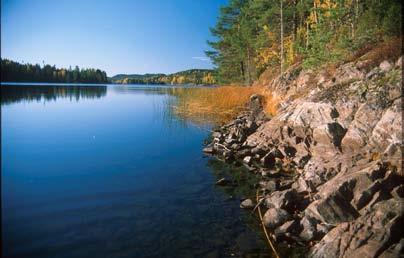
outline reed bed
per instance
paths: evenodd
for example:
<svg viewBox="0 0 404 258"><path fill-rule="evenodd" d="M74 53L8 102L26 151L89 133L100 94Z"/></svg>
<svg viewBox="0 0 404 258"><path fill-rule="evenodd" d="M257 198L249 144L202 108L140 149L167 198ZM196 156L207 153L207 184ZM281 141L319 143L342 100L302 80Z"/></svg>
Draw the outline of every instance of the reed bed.
<svg viewBox="0 0 404 258"><path fill-rule="evenodd" d="M265 112L269 115L274 115L280 100L274 98L268 90L261 86L251 86L247 87L237 86L220 86L218 87L190 88L176 88L172 90L172 95L176 96L177 100L173 106L175 113L184 118L189 119L194 121L207 119L217 124L219 124L227 122L246 109L246 106L252 94L259 94L263 96L265 100L264 105Z"/></svg>

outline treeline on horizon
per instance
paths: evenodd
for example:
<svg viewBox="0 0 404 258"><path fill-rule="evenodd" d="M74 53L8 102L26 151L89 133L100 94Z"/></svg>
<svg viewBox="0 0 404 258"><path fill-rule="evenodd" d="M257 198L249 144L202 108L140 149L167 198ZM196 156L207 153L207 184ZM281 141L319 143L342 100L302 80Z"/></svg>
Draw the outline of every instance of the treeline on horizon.
<svg viewBox="0 0 404 258"><path fill-rule="evenodd" d="M106 72L98 69L87 68L85 69L80 69L77 65L74 69L56 68L55 66L47 65L40 66L39 64L23 64L7 59L1 59L1 81L6 82L41 82L64 83L108 83L108 78Z"/></svg>
<svg viewBox="0 0 404 258"><path fill-rule="evenodd" d="M217 24L210 30L216 40L208 42L213 49L205 52L217 67L217 81L222 84L233 83L250 85L267 69L279 74L283 73L288 66L300 62L305 69L319 67L327 63L334 63L343 62L369 50L376 44L394 39L398 46L395 51L400 52L401 48L401 34L402 4L401 0L230 0L228 5L221 8Z"/></svg>
<svg viewBox="0 0 404 258"><path fill-rule="evenodd" d="M122 84L161 84L182 85L186 84L197 85L211 85L216 84L215 74L213 70L205 69L191 69L189 70L183 71L171 74L146 74L142 75L136 74L130 75L120 74L113 77L111 79L112 82Z"/></svg>

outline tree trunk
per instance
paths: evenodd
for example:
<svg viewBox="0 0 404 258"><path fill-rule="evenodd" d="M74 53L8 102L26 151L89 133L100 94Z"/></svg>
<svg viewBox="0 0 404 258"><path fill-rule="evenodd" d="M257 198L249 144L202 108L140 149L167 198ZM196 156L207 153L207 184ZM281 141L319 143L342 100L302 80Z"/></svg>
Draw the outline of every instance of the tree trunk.
<svg viewBox="0 0 404 258"><path fill-rule="evenodd" d="M252 81L251 76L251 64L250 49L251 48L247 47L247 85L250 85Z"/></svg>
<svg viewBox="0 0 404 258"><path fill-rule="evenodd" d="M244 63L242 62L240 62L240 68L243 82L244 80L245 82L245 74Z"/></svg>
<svg viewBox="0 0 404 258"><path fill-rule="evenodd" d="M292 41L294 42L296 38L297 32L297 19L296 12L297 0L293 0L293 23L292 27L293 25Z"/></svg>
<svg viewBox="0 0 404 258"><path fill-rule="evenodd" d="M282 78L283 74L283 63L284 49L283 42L284 44L283 36L284 38L283 31L283 0L280 0L280 12L281 28L281 54L280 61L281 75Z"/></svg>
<svg viewBox="0 0 404 258"><path fill-rule="evenodd" d="M306 49L308 49L309 41L309 24L310 23L306 22Z"/></svg>

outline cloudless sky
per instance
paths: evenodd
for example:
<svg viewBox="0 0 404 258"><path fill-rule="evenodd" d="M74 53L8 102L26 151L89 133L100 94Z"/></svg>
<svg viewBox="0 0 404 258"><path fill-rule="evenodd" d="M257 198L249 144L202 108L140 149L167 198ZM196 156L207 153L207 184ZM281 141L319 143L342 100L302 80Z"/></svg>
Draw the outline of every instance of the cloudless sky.
<svg viewBox="0 0 404 258"><path fill-rule="evenodd" d="M213 64L204 56L204 50L209 49L205 41L212 38L208 28L214 26L220 7L226 4L227 0L1 0L1 57L20 62L30 63L49 64L67 68L71 66L98 68L106 71L109 77L119 73L170 73L192 68L211 68Z"/></svg>

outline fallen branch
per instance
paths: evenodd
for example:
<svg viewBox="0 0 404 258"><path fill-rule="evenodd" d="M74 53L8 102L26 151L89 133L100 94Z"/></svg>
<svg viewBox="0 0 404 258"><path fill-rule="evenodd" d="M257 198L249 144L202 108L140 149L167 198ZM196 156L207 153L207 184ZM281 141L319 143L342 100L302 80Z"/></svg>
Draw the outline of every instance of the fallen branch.
<svg viewBox="0 0 404 258"><path fill-rule="evenodd" d="M259 217L260 217L261 224L265 235L268 242L271 248L274 253L276 258L280 258L280 257L277 252L273 244L265 226L263 222L263 219L260 207L257 203ZM258 204L260 202L258 192L259 190L257 189L256 196L256 200Z"/></svg>

